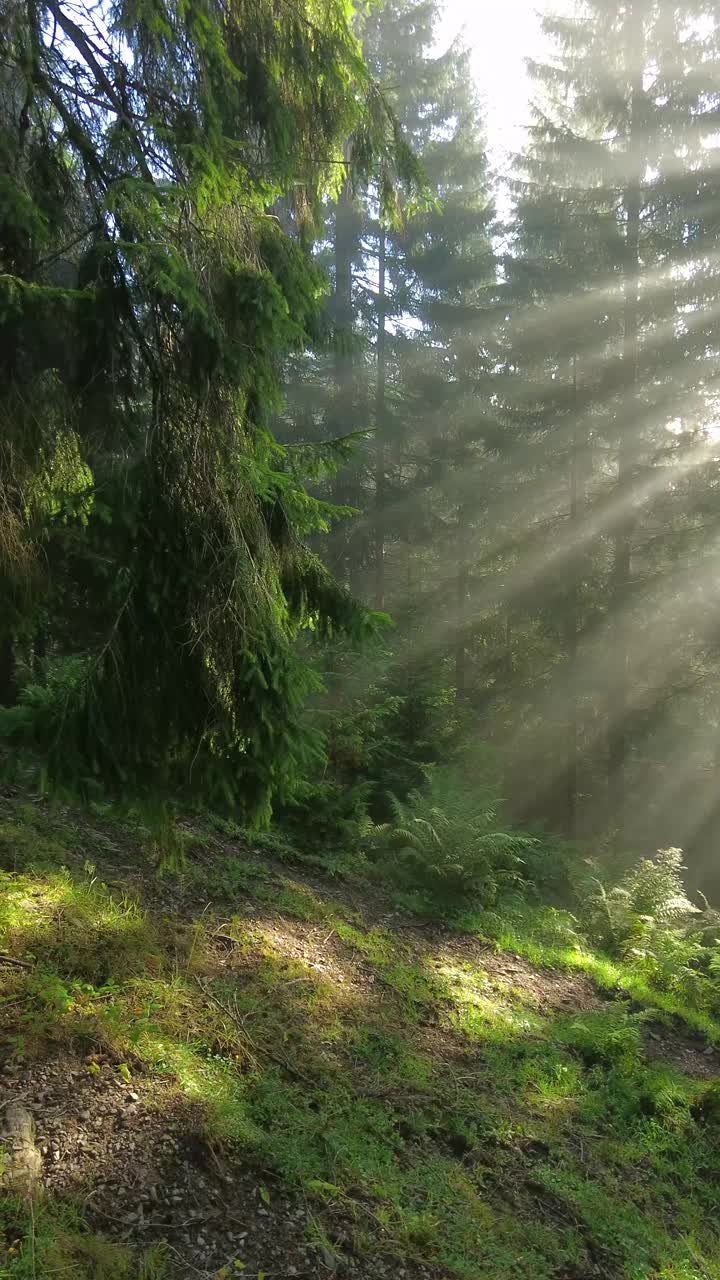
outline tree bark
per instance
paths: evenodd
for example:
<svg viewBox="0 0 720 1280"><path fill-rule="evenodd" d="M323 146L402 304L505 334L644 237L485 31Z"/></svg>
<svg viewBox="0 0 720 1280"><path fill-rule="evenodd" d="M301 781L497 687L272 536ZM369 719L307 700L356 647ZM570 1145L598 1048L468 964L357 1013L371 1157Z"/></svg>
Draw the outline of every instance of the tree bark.
<svg viewBox="0 0 720 1280"><path fill-rule="evenodd" d="M565 807L565 830L569 841L577 838L578 773L578 702L577 669L579 618L579 565L578 560L579 530L579 496L580 486L577 357L572 355L572 411L573 416L569 476L569 535L571 542L570 576L569 591L565 614L565 629L567 718Z"/></svg>
<svg viewBox="0 0 720 1280"><path fill-rule="evenodd" d="M0 706L11 706L15 704L17 696L16 673L16 666L13 640L11 635L7 634L0 636Z"/></svg>
<svg viewBox="0 0 720 1280"><path fill-rule="evenodd" d="M386 491L385 485L386 405L386 240L385 228L381 224L379 234L378 275L377 356L377 370L375 423L375 607L383 610L385 601L385 513Z"/></svg>
<svg viewBox="0 0 720 1280"><path fill-rule="evenodd" d="M456 699L461 702L467 695L467 650L466 645L467 603L469 576L467 563L462 558L456 578L456 632L455 655L455 685ZM462 537L462 523L460 523L459 536Z"/></svg>
<svg viewBox="0 0 720 1280"><path fill-rule="evenodd" d="M623 394L617 462L617 492L621 507L614 535L612 586L611 592L613 664L608 705L608 798L610 814L616 831L615 841L618 848L623 845L626 821L626 796L629 618L632 546L634 515L632 508L635 447L631 435L636 426L638 367L639 252L641 197L641 108L643 92L642 48L643 44L642 8L640 0L630 0L626 17L628 67L630 83L628 168L635 173L623 192L626 221L623 320Z"/></svg>
<svg viewBox="0 0 720 1280"><path fill-rule="evenodd" d="M335 220L334 264L335 269L334 294L334 319L336 328L334 369L335 381L335 401L333 409L333 432L339 436L354 428L355 391L354 382L354 361L351 346L353 323L353 258L356 235L356 216L350 183L346 183L337 201ZM350 553L347 521L342 521L335 532L335 572L340 581L349 586L350 574ZM333 500L338 505L351 505L351 484L347 466L336 474L333 487Z"/></svg>

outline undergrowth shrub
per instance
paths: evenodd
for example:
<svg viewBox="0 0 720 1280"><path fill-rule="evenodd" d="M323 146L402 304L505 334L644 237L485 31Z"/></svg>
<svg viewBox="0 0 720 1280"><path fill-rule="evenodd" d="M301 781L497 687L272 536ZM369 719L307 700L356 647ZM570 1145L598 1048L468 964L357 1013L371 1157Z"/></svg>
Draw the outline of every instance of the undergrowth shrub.
<svg viewBox="0 0 720 1280"><path fill-rule="evenodd" d="M393 820L373 826L367 838L371 854L383 876L401 892L407 905L431 914L458 910L473 903L486 907L496 900L499 888L521 880L521 854L533 844L532 838L500 828L498 816L498 800L492 789L479 782L473 790L458 770L440 769L429 773L426 789L413 791L405 802L392 798Z"/></svg>
<svg viewBox="0 0 720 1280"><path fill-rule="evenodd" d="M562 907L573 903L578 866L581 861L581 851L556 833L541 831L536 832L531 826L526 833L528 837L522 853L522 871L525 890L536 900Z"/></svg>
<svg viewBox="0 0 720 1280"><path fill-rule="evenodd" d="M314 725L323 736L325 750L320 769L305 776L277 809L274 822L303 852L354 851L370 817L377 824L393 819L393 797L402 801L423 785L427 767L453 761L463 738L457 703L444 671L434 665L426 670L410 655L386 649L359 660L357 654L348 655L341 644L326 653L326 693L313 708Z"/></svg>
<svg viewBox="0 0 720 1280"><path fill-rule="evenodd" d="M640 1059L641 1049L641 1040L638 1017L627 1013L626 1009L612 1007L601 1010L586 1010L580 1016L574 1015L560 1021L555 1033L558 1042L578 1055L587 1067L614 1067L628 1070L636 1066Z"/></svg>
<svg viewBox="0 0 720 1280"><path fill-rule="evenodd" d="M346 850L355 845L366 824L368 803L371 787L367 781L346 782L327 776L316 780L310 779L299 784L278 815L278 822L281 830L297 849Z"/></svg>
<svg viewBox="0 0 720 1280"><path fill-rule="evenodd" d="M703 908L697 907L687 896L683 879L682 850L675 848L659 850L655 858L644 858L628 871L616 885L608 887L596 879L577 908L584 931L593 943L615 958L653 990L671 996L680 1004L701 1012L716 1014L720 1011L720 947L718 943L718 915L703 898Z"/></svg>
<svg viewBox="0 0 720 1280"><path fill-rule="evenodd" d="M28 757L42 759L51 768L62 756L63 768L60 772L64 779L73 778L73 787L68 791L67 798L75 794L84 800L103 794L100 779L89 774L86 762L76 744L64 738L59 740L58 725L62 725L65 712L74 700L81 696L88 682L88 663L84 658L62 657L45 664L41 679L32 676L21 688L16 706L0 707L0 742L9 749L3 761L3 774L10 778L17 777ZM45 769L40 784L45 785Z"/></svg>
<svg viewBox="0 0 720 1280"><path fill-rule="evenodd" d="M661 931L669 930L676 923L698 914L698 909L687 897L683 881L682 850L675 848L659 850L655 859L644 858L625 874L618 884L608 889L597 880L585 906L585 923L591 938L612 954L621 956L635 949L643 949Z"/></svg>

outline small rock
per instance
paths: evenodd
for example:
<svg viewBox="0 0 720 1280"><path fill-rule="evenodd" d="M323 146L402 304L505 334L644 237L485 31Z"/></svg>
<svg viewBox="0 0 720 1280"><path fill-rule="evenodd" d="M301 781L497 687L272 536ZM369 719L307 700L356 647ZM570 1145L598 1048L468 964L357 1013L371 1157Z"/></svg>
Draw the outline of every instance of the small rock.
<svg viewBox="0 0 720 1280"><path fill-rule="evenodd" d="M715 1051L715 1047L712 1045L708 1045L703 1051L704 1055L709 1057L714 1055Z"/></svg>

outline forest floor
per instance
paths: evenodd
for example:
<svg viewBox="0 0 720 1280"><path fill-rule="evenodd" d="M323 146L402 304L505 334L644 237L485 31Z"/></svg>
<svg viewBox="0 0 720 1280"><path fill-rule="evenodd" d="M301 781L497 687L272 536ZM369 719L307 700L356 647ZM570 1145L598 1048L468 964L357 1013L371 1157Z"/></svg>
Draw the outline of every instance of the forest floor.
<svg viewBox="0 0 720 1280"><path fill-rule="evenodd" d="M6 1192L0 1199L0 1277L11 1280L216 1280L230 1276L427 1280L704 1280L720 1278L720 1028L628 994L610 964L573 943L545 942L542 926L491 941L480 927L462 932L425 926L396 910L375 888L278 861L204 826L186 828L187 861L181 873L153 875L139 830L126 822L59 809L7 790L0 797L0 1123L16 1103L32 1118L38 1168L34 1197ZM12 1140L7 1137L0 1178L14 1175Z"/></svg>

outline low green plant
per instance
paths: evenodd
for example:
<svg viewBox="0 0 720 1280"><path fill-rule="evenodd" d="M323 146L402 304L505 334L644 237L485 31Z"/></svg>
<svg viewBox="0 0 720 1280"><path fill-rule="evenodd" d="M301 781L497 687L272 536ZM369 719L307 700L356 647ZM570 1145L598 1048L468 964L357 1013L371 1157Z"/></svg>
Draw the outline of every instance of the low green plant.
<svg viewBox="0 0 720 1280"><path fill-rule="evenodd" d="M382 1254L388 1271L421 1267L460 1280L548 1280L593 1275L615 1280L692 1280L720 1271L717 1090L660 1058L649 1061L641 1005L656 1024L674 1017L711 1038L720 1036L709 1015L691 1014L688 996L670 989L670 972L679 955L710 991L720 970L700 915L658 923L653 960L632 947L614 960L589 946L576 915L537 903L522 890L522 863L493 903L452 917L452 930L414 928L386 911L380 895L266 868L267 881L242 850L226 862L190 857L186 877L196 866L199 914L142 908L103 884L102 850L84 870L0 874L0 950L30 967L0 966L0 1039L11 1049L13 1034L24 1036L27 1061L53 1044L82 1048L89 1085L128 1081L153 1105L187 1103L230 1168L253 1166L271 1195L271 1215L291 1188L307 1201L312 1239L344 1267L348 1258ZM51 1198L36 1210L34 1280L160 1280L164 1261L103 1240ZM21 1213L0 1218L0 1276L5 1280L33 1280L28 1224ZM237 913L211 901L202 877L216 865L221 882L250 894ZM482 820L491 807L485 795L478 827L480 835L503 825ZM670 1056L678 1034L652 1046ZM581 973L613 997L600 1002ZM693 930L703 951L688 953ZM454 813L449 782L442 803ZM460 795L457 813L473 812Z"/></svg>
<svg viewBox="0 0 720 1280"><path fill-rule="evenodd" d="M10 1196L0 1200L0 1275L3 1280L38 1280L42 1277L54 1280L164 1280L168 1276L166 1251L162 1245L136 1251L89 1230L79 1213L70 1207L31 1201Z"/></svg>
<svg viewBox="0 0 720 1280"><path fill-rule="evenodd" d="M635 947L642 947L657 930L671 927L676 922L698 913L698 909L687 897L683 880L682 850L675 848L659 849L656 858L642 858L615 886L608 888L598 880L594 882L594 891L589 896L585 912L585 923L592 938L612 954L621 955Z"/></svg>
<svg viewBox="0 0 720 1280"><path fill-rule="evenodd" d="M212 898L225 899L233 899L239 896L256 893L272 878L269 869L258 860L229 853L216 856L210 861L187 863L185 873L190 885Z"/></svg>
<svg viewBox="0 0 720 1280"><path fill-rule="evenodd" d="M589 1010L562 1020L558 1023L555 1033L558 1042L576 1053L587 1066L620 1067L631 1069L639 1062L642 1045L638 1017L630 1014L621 1007L611 1006L602 1010Z"/></svg>
<svg viewBox="0 0 720 1280"><path fill-rule="evenodd" d="M394 885L415 895L415 903L430 913L455 911L472 903L487 906L494 902L501 886L508 887L522 879L522 853L533 845L533 838L500 828L498 817L498 801L493 794L471 789L467 780L451 769L430 772L426 789L412 792L406 802L393 799L393 821L373 826L368 837L369 847L382 872Z"/></svg>

